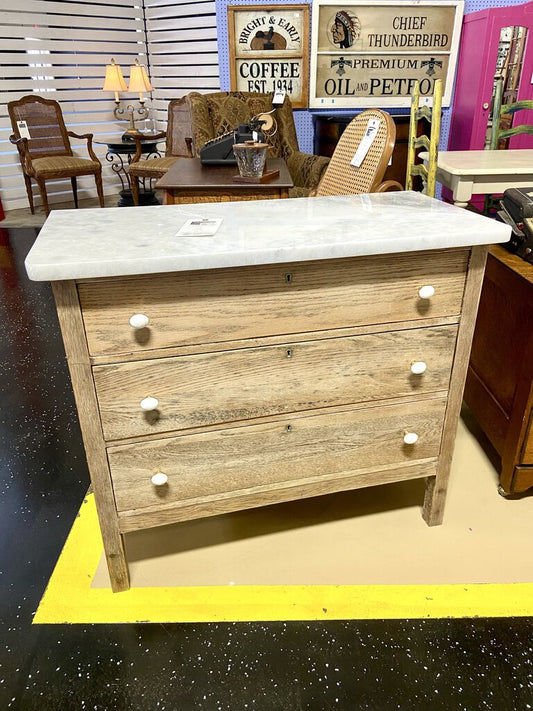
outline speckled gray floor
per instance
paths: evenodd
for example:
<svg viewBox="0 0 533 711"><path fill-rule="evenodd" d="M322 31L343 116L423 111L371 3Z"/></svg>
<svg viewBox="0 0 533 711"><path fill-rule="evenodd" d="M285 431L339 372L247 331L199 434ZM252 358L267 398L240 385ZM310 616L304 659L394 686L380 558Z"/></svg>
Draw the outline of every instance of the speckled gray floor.
<svg viewBox="0 0 533 711"><path fill-rule="evenodd" d="M36 205L34 215L31 214L29 208L23 208L6 211L4 220L0 222L0 226L5 229L21 227L21 228L32 227L41 228L47 218L42 207ZM79 200L79 207L83 209L99 208L99 204L96 198ZM104 198L105 207L116 207L119 199L119 194L106 194ZM50 206L52 210L76 209L73 200L61 203L55 203Z"/></svg>
<svg viewBox="0 0 533 711"><path fill-rule="evenodd" d="M166 625L31 626L31 619L89 483L50 287L28 281L21 264L37 233L33 228L3 228L0 222L0 380L1 402L0 427L0 710L47 711L82 709L113 711L234 711L321 710L334 709L380 711L524 711L533 707L533 619L470 619L466 620L302 622Z"/></svg>

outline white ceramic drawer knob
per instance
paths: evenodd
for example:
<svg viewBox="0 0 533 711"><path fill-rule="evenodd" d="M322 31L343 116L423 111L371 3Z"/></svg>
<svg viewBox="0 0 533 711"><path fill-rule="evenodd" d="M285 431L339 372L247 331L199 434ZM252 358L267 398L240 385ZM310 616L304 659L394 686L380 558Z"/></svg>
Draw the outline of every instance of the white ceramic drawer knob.
<svg viewBox="0 0 533 711"><path fill-rule="evenodd" d="M425 372L427 368L427 364L425 362L421 361L416 361L411 364L411 365L410 369L412 373L416 375L420 375L424 373Z"/></svg>
<svg viewBox="0 0 533 711"><path fill-rule="evenodd" d="M424 285L419 289L418 294L421 299L429 299L433 297L435 293L435 288L431 285Z"/></svg>
<svg viewBox="0 0 533 711"><path fill-rule="evenodd" d="M416 443L418 440L418 436L416 433L412 432L406 432L404 435L403 439L404 443L408 445L412 445Z"/></svg>
<svg viewBox="0 0 533 711"><path fill-rule="evenodd" d="M140 402L140 406L142 410L147 411L153 411L158 407L159 403L157 399L153 397L147 397Z"/></svg>
<svg viewBox="0 0 533 711"><path fill-rule="evenodd" d="M150 321L147 315L140 313L136 313L138 314L133 314L129 320L130 326L135 329L141 329L147 327Z"/></svg>
<svg viewBox="0 0 533 711"><path fill-rule="evenodd" d="M168 481L168 476L162 472L158 472L151 477L151 481L154 486L164 486Z"/></svg>

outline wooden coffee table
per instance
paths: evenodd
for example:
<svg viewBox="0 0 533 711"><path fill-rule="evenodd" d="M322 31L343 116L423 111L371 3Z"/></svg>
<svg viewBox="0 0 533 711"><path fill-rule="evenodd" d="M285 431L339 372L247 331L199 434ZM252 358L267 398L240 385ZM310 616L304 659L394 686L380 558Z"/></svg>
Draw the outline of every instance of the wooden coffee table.
<svg viewBox="0 0 533 711"><path fill-rule="evenodd" d="M165 189L165 204L237 201L242 200L271 199L287 198L289 189L294 186L284 159L275 158L267 160L267 170L279 170L279 176L271 181L263 183L237 183L233 181L234 176L239 174L237 166L233 165L225 166L203 166L198 158L179 158L162 178L157 182L155 188Z"/></svg>

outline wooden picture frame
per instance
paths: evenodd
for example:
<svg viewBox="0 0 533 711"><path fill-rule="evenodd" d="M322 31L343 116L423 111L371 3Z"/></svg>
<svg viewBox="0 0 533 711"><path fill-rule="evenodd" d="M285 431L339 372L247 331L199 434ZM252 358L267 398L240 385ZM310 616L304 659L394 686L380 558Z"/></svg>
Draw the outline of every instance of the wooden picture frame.
<svg viewBox="0 0 533 711"><path fill-rule="evenodd" d="M311 47L310 108L334 109L380 107L410 107L414 81L419 80L421 99L430 104L435 80L441 78L443 85L442 107L450 105L457 60L464 7L464 0L364 0L360 2L336 0L313 0L313 14Z"/></svg>
<svg viewBox="0 0 533 711"><path fill-rule="evenodd" d="M309 85L309 5L254 5L228 6L228 24L230 67L230 87L232 91L254 91L268 94L277 90L284 91L289 95L293 108L304 108L308 107Z"/></svg>

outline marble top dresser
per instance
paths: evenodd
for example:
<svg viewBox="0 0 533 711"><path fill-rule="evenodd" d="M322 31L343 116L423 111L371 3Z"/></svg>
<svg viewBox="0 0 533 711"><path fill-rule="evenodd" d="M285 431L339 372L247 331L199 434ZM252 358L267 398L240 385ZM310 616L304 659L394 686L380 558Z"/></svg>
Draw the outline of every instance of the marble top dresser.
<svg viewBox="0 0 533 711"><path fill-rule="evenodd" d="M270 201L52 212L25 261L30 279L52 281L87 455L113 590L126 590L130 584L123 537L129 531L306 497L413 478L427 480L422 513L429 526L442 522L452 452L488 244L509 241L509 227L416 193L396 193ZM189 219L223 218L214 236L176 237L177 230Z"/></svg>

